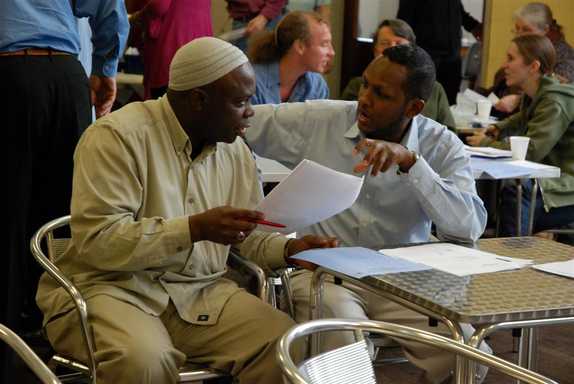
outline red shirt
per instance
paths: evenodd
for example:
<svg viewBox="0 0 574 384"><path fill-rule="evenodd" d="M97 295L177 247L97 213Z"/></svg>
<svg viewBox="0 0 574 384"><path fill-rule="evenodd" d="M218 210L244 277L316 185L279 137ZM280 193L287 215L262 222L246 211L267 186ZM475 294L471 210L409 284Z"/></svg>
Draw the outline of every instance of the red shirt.
<svg viewBox="0 0 574 384"><path fill-rule="evenodd" d="M286 4L287 0L227 0L228 4L227 9L232 19L250 19L260 14L264 15L268 20L272 20L279 15Z"/></svg>
<svg viewBox="0 0 574 384"><path fill-rule="evenodd" d="M211 6L211 0L152 0L147 4L146 14L147 22L143 56L144 60L144 84L146 91L146 98L149 97L149 89L167 86L169 77L169 66L176 51L182 46L194 39L199 37L212 35Z"/></svg>

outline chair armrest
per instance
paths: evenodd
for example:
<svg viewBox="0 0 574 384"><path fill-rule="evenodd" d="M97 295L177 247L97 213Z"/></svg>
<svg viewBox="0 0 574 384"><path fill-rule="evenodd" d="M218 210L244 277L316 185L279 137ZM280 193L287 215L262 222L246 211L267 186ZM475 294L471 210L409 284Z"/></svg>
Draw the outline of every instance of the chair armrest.
<svg viewBox="0 0 574 384"><path fill-rule="evenodd" d="M19 336L8 328L1 324L0 325L0 339L5 342L24 360L27 365L42 382L42 383L53 384L59 384L61 383L55 375Z"/></svg>
<svg viewBox="0 0 574 384"><path fill-rule="evenodd" d="M228 263L233 267L242 267L255 277L257 281L257 296L267 303L269 292L269 285L267 280L266 275L263 269L253 262L246 259L240 255L238 251L232 248L229 254Z"/></svg>
<svg viewBox="0 0 574 384"><path fill-rule="evenodd" d="M36 260L42 267L68 294L71 298L79 315L82 334L86 347L87 354L89 359L88 364L93 381L95 382L96 363L94 357L94 344L90 330L88 320L87 304L80 292L77 288L59 269L44 253L41 246L42 240L51 238L54 230L69 225L70 221L69 215L51 221L41 227L33 236L30 243L30 248L33 255Z"/></svg>

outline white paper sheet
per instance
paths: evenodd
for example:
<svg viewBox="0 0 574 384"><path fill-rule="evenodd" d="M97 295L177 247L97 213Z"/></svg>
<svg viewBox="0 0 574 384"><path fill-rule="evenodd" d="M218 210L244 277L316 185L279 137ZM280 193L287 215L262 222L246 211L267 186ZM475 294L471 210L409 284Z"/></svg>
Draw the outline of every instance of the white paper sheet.
<svg viewBox="0 0 574 384"><path fill-rule="evenodd" d="M571 278L574 278L574 259L560 262L556 262L534 265L532 268L549 273Z"/></svg>
<svg viewBox="0 0 574 384"><path fill-rule="evenodd" d="M487 98L493 105L493 106L499 102L500 100L500 98L495 94L491 92L487 97Z"/></svg>
<svg viewBox="0 0 574 384"><path fill-rule="evenodd" d="M384 254L405 259L410 261L427 265L433 268L459 276L466 276L475 274L488 273L522 268L532 264L531 260L514 258L502 256L448 243L438 243L436 244L427 244L423 245L390 249L383 249L379 251Z"/></svg>
<svg viewBox="0 0 574 384"><path fill-rule="evenodd" d="M269 193L259 205L257 209L265 214L265 220L286 225L286 228L279 229L262 225L258 225L258 230L271 231L276 231L287 234L326 219L350 207L359 195L363 182L363 178L339 172L309 160L305 159L278 185Z"/></svg>
<svg viewBox="0 0 574 384"><path fill-rule="evenodd" d="M484 157L489 158L508 158L512 157L512 152L509 150L504 150L496 148L488 147L477 147L465 146L465 150L472 156Z"/></svg>
<svg viewBox="0 0 574 384"><path fill-rule="evenodd" d="M301 252L293 256L293 258L308 261L320 266L357 278L361 278L367 276L406 272L419 271L431 269L429 266L390 256L381 253L367 248L359 247L338 247L340 248L313 249Z"/></svg>

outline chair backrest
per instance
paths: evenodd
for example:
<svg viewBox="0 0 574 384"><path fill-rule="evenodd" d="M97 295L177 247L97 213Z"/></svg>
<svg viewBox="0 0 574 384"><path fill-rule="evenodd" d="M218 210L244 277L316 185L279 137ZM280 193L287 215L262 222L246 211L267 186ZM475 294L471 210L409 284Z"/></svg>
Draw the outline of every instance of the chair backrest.
<svg viewBox="0 0 574 384"><path fill-rule="evenodd" d="M0 339L9 345L24 361L27 365L42 382L46 384L60 384L61 382L43 362L21 338L15 333L8 328L1 324L0 325Z"/></svg>
<svg viewBox="0 0 574 384"><path fill-rule="evenodd" d="M313 334L318 332L347 330L368 332L372 334L381 334L425 344L454 353L466 359L494 368L507 375L531 384L557 384L553 380L509 362L448 338L432 333L401 325L375 321L335 319L321 319L299 324L291 328L279 341L277 345L277 355L286 383L307 384L316 383L307 376L308 368L298 368L293 361L290 353L291 345L295 339ZM362 375L367 369L361 364L339 360L339 365L348 364L344 369ZM354 382L355 379L347 376L347 382Z"/></svg>
<svg viewBox="0 0 574 384"><path fill-rule="evenodd" d="M88 321L87 305L80 292L52 261L65 250L69 243L70 239L66 238L56 238L54 233L57 229L62 228L69 227L70 221L70 216L68 215L53 220L43 225L32 237L30 244L31 253L44 270L64 288L71 297L78 312L85 347L88 358L87 367L91 381L95 384L96 380L96 364L94 354L95 349ZM44 252L42 244L45 240L47 248L47 256Z"/></svg>
<svg viewBox="0 0 574 384"><path fill-rule="evenodd" d="M376 378L371 359L365 339L321 354L313 357L305 361L299 368L311 384L345 384L349 383L360 384L376 384Z"/></svg>

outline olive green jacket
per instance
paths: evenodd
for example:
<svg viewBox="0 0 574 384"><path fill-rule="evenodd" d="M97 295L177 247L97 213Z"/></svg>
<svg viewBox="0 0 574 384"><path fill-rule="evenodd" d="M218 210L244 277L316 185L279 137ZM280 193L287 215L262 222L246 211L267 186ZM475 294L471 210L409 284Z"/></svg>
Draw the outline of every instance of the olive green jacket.
<svg viewBox="0 0 574 384"><path fill-rule="evenodd" d="M574 85L560 84L556 79L546 76L541 78L540 86L533 99L524 94L522 98L519 111L496 125L500 130L499 142L488 139L482 140L481 145L509 149L508 137L515 135L528 136L530 140L527 155L527 160L560 167L561 171L561 178L543 179L539 180L546 209L570 205L574 205Z"/></svg>
<svg viewBox="0 0 574 384"><path fill-rule="evenodd" d="M429 98L426 102L421 114L446 126L450 130L455 132L455 121L450 109L447 97L443 87L436 81L433 86L431 94ZM362 81L362 77L356 77L351 79L342 94L340 99L352 101L357 100L359 91Z"/></svg>

